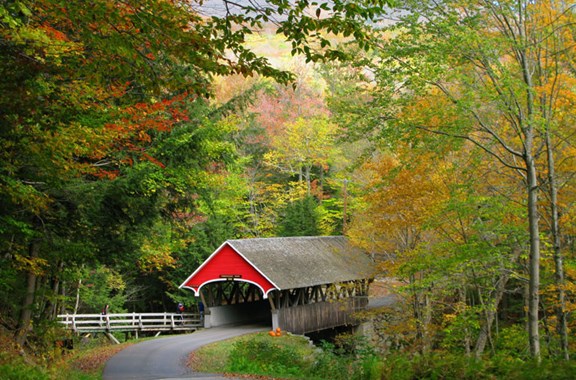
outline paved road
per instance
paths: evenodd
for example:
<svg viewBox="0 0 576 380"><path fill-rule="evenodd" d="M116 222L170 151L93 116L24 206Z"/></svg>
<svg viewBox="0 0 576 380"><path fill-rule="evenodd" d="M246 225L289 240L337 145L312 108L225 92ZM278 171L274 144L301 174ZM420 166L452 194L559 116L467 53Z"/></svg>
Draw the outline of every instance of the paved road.
<svg viewBox="0 0 576 380"><path fill-rule="evenodd" d="M387 295L389 296L384 296L372 298L369 298L369 302L367 306L368 309L377 308L385 306L390 306L400 301L399 297L395 295Z"/></svg>
<svg viewBox="0 0 576 380"><path fill-rule="evenodd" d="M200 330L193 333L151 340L128 347L111 358L104 367L103 380L126 380L131 379L148 380L171 379L200 379L207 380L225 378L215 375L191 372L186 366L189 353L209 343L254 332L268 330L270 326L251 325L247 326L226 326Z"/></svg>
<svg viewBox="0 0 576 380"><path fill-rule="evenodd" d="M204 380L223 379L225 378L217 375L192 372L187 368L186 363L189 353L207 344L237 336L259 331L266 331L271 327L259 325L246 325L244 326L226 326L200 330L193 333L150 340L128 347L114 356L107 362L103 374L103 380L122 380L137 379L141 380L180 379L200 379ZM388 306L398 301L395 296L388 296L370 299L369 308ZM226 380L232 380L228 376Z"/></svg>

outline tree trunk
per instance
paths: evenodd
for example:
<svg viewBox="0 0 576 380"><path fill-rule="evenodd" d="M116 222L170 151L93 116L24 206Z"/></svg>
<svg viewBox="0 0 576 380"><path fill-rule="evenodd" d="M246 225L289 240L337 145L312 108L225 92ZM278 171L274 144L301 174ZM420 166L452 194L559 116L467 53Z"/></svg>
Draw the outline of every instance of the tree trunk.
<svg viewBox="0 0 576 380"><path fill-rule="evenodd" d="M560 336L561 344L561 348L565 360L570 360L568 340L567 318L565 294L565 282L563 256L561 246L561 240L559 224L558 199L558 190L555 175L555 163L550 135L550 131L546 130L546 141L548 168L548 173L549 191L551 207L551 230L553 241L553 254L555 265L555 280L558 291L558 304L556 305L557 323L557 329Z"/></svg>
<svg viewBox="0 0 576 380"><path fill-rule="evenodd" d="M342 230L342 234L345 235L347 231L347 209L348 193L347 189L348 181L347 179L344 179L343 192L343 218L342 222L343 222Z"/></svg>
<svg viewBox="0 0 576 380"><path fill-rule="evenodd" d="M536 65L539 60L538 54L534 47L530 34L529 21L528 7L522 7L517 14L517 20L518 46L515 51L517 60L522 70L523 80L526 86L525 93L526 110L517 114L524 137L523 146L524 153L523 158L526 170L527 202L530 244L529 263L528 318L528 331L531 356L539 362L541 358L539 327L539 298L540 276L540 247L538 201L538 184L537 171L534 152L536 124L535 95L536 91L533 80ZM527 3L519 2L518 5L528 5Z"/></svg>
<svg viewBox="0 0 576 380"><path fill-rule="evenodd" d="M430 329L432 321L432 303L430 297L430 290L428 289L424 296L424 315L423 328L424 338L423 343L424 341L423 351L425 354L431 351L432 345L431 333Z"/></svg>
<svg viewBox="0 0 576 380"><path fill-rule="evenodd" d="M64 313L66 309L66 300L65 302L67 295L67 282L62 282L61 287L60 295L61 295L62 302L59 302L57 312L56 314L64 314Z"/></svg>
<svg viewBox="0 0 576 380"><path fill-rule="evenodd" d="M62 260L58 264L58 270L57 274L53 278L51 284L51 293L49 297L44 311L44 315L46 319L51 320L55 320L58 314L60 294L60 288L61 284L59 274L62 273L64 265Z"/></svg>
<svg viewBox="0 0 576 380"><path fill-rule="evenodd" d="M77 284L76 295L76 299L74 309L74 314L77 314L79 306L80 300L80 291L82 283L82 279L79 279Z"/></svg>
<svg viewBox="0 0 576 380"><path fill-rule="evenodd" d="M485 318L482 322L479 335L474 349L476 358L481 358L488 341L491 337L492 326L498 311L498 306L502 299L510 276L508 271L504 270L497 282L496 288L494 292L493 301L494 303L492 308L485 311Z"/></svg>
<svg viewBox="0 0 576 380"><path fill-rule="evenodd" d="M415 320L416 334L416 339L421 342L422 347L423 345L423 338L422 317L421 304L419 294L416 290L416 276L412 274L410 277L410 282L412 294L412 301L413 315Z"/></svg>
<svg viewBox="0 0 576 380"><path fill-rule="evenodd" d="M540 264L540 248L538 204L538 187L536 171L534 159L530 152L526 152L526 156L528 207L528 211L530 242L529 269L528 319L528 330L531 356L540 362L539 311ZM531 138L527 138L526 146L532 146Z"/></svg>
<svg viewBox="0 0 576 380"><path fill-rule="evenodd" d="M25 344L30 327L32 315L32 307L34 303L37 276L34 270L29 270L27 277L27 282L26 293L22 307L16 337L16 342L21 346ZM38 241L33 241L29 247L29 258L33 261L39 256L40 242Z"/></svg>
<svg viewBox="0 0 576 380"><path fill-rule="evenodd" d="M510 277L510 270L505 267L501 268L501 273L496 283L492 299L494 303L492 308L486 311L485 318L482 322L479 335L475 347L475 357L480 358L484 351L487 344L491 337L492 326L498 313L498 308L506 289L506 287ZM520 256L522 249L517 246L513 248L513 253L511 257L512 262L516 262Z"/></svg>
<svg viewBox="0 0 576 380"><path fill-rule="evenodd" d="M465 327L464 330L463 346L467 357L470 357L471 353L471 338L470 329L467 327ZM466 287L458 287L457 290L458 298L458 302L463 305L467 305L466 291Z"/></svg>
<svg viewBox="0 0 576 380"><path fill-rule="evenodd" d="M305 178L307 191L307 195L310 195L311 193L311 167L308 165L306 165L305 168Z"/></svg>
<svg viewBox="0 0 576 380"><path fill-rule="evenodd" d="M413 314L416 321L416 336L421 345L420 350L423 355L430 351L431 345L430 334L429 330L432 317L431 304L430 298L428 293L429 289L424 292L417 290L416 287L417 275L410 275L410 282L412 286L413 298Z"/></svg>

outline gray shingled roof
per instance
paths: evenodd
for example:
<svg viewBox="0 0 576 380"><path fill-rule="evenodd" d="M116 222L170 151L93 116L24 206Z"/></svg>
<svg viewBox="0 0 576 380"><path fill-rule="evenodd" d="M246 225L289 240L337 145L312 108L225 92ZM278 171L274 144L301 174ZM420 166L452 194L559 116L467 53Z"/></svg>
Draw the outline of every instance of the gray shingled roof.
<svg viewBox="0 0 576 380"><path fill-rule="evenodd" d="M344 236L323 236L321 237L298 237L264 238L233 240L227 241L232 247L247 259L271 281L280 289L292 289L325 284L372 278L374 273L374 266L372 260L361 250L352 246Z"/></svg>

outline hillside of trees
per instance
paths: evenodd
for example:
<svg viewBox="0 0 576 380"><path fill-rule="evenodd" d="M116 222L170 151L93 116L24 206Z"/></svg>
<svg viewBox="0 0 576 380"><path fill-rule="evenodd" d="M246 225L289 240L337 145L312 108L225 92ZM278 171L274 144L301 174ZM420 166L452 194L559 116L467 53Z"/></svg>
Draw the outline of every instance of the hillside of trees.
<svg viewBox="0 0 576 380"><path fill-rule="evenodd" d="M513 0L497 1L406 1L396 4L381 0L315 2L278 0L248 4L212 18L198 3L173 0L110 1L8 0L0 5L0 326L23 348L40 351L50 348L55 316L62 313L97 313L107 303L111 312L173 311L177 301L193 308L197 300L177 286L226 239L283 236L345 235L376 258L381 277L392 278L402 302L374 316L379 338L374 347L382 358L398 353L421 358L442 353L486 360L571 361L576 349L574 311L576 307L576 161L576 8L566 2Z"/></svg>

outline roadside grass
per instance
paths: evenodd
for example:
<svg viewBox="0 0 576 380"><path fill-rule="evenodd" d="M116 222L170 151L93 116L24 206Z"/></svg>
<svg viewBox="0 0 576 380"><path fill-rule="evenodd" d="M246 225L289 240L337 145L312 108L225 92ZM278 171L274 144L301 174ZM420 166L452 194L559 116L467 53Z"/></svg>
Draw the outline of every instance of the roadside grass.
<svg viewBox="0 0 576 380"><path fill-rule="evenodd" d="M280 336L271 337L268 333L255 333L207 345L192 353L189 359L189 367L199 372L213 373L236 374L264 376L270 376L276 378L298 378L312 366L315 353L318 349L311 345L308 340L302 337L284 333Z"/></svg>
<svg viewBox="0 0 576 380"><path fill-rule="evenodd" d="M104 344L77 350L58 364L50 368L58 375L66 374L66 377L53 377L53 379L80 380L98 380L102 379L103 370L107 361L116 354L127 347L141 341L135 341L118 344L103 343Z"/></svg>
<svg viewBox="0 0 576 380"><path fill-rule="evenodd" d="M187 364L189 368L199 372L212 373L224 373L233 345L244 337L236 337L230 339L206 345L197 350L192 352L189 356Z"/></svg>
<svg viewBox="0 0 576 380"><path fill-rule="evenodd" d="M369 353L360 355L347 353L337 349L332 345L324 344L322 348L311 345L307 338L286 334L279 337L271 336L266 333L255 333L208 345L203 347L191 354L189 362L189 366L196 371L201 372L262 378L286 379L345 380L371 380L380 379L382 371L381 362L377 357Z"/></svg>
<svg viewBox="0 0 576 380"><path fill-rule="evenodd" d="M75 342L75 349L67 350L61 347L57 347L39 352L30 351L26 352L15 345L12 338L8 333L2 332L0 336L0 379L5 380L102 380L102 373L107 360L120 351L137 342L128 342L118 345L111 344L105 339L92 339L82 342Z"/></svg>
<svg viewBox="0 0 576 380"><path fill-rule="evenodd" d="M377 355L366 342L359 338L351 336L341 338L338 345L324 343L321 348L310 345L307 339L299 336L284 335L280 337L271 337L264 333L258 333L211 344L203 347L192 354L189 363L194 370L209 373L218 373L238 377L264 379L348 380L381 380L444 379L493 380L497 379L518 380L571 380L576 378L576 360L567 361L556 358L543 359L541 363L519 358L503 353L482 359L466 356L459 352L452 352L444 350L433 351L425 355L417 355L407 352L392 352L385 356Z"/></svg>

